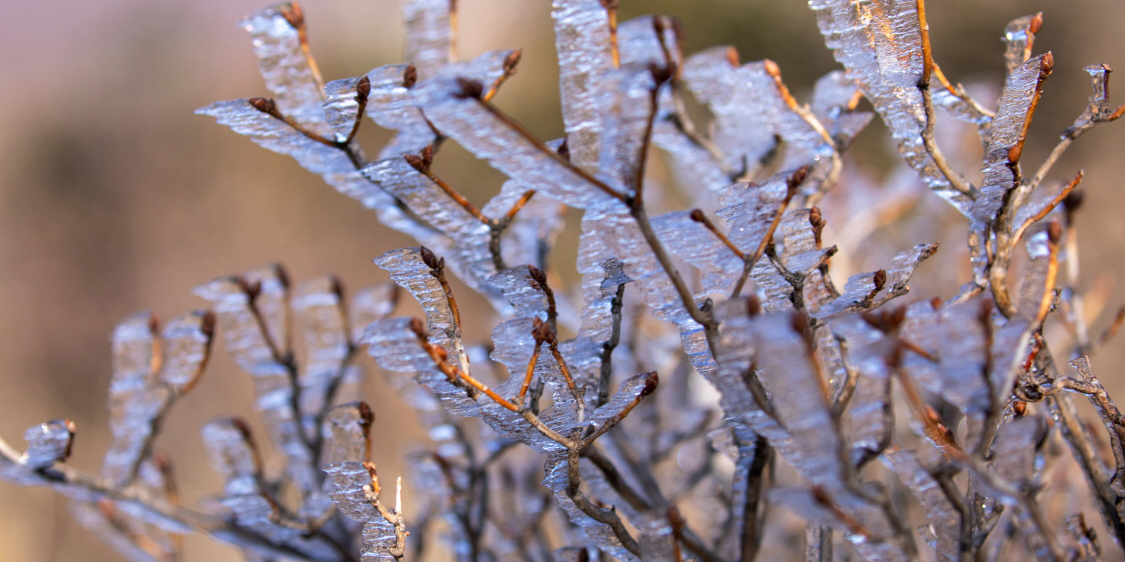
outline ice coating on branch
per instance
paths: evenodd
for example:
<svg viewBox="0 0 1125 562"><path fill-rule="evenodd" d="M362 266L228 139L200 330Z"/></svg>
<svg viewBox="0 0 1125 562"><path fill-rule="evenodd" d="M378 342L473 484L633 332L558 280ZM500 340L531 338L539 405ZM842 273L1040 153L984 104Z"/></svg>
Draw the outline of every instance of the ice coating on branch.
<svg viewBox="0 0 1125 562"><path fill-rule="evenodd" d="M380 153L380 159L399 157L405 154L415 154L435 142L434 132L413 102L408 85L404 81L404 76L410 67L407 63L378 67L367 74L371 88L366 107L366 114L381 127L397 131L397 135Z"/></svg>
<svg viewBox="0 0 1125 562"><path fill-rule="evenodd" d="M810 106L811 112L824 126L837 147L841 151L847 148L874 116L872 112L856 112L851 105L860 91L855 81L849 78L844 71L832 71L816 81Z"/></svg>
<svg viewBox="0 0 1125 562"><path fill-rule="evenodd" d="M356 77L331 81L325 85L325 101L323 105L323 109L328 125L333 132L332 140L339 142L346 142L350 133L355 125L360 107L357 97L357 86L364 77Z"/></svg>
<svg viewBox="0 0 1125 562"><path fill-rule="evenodd" d="M431 343L442 346L450 355L450 363L454 365L463 365L467 360L461 356L459 329L455 324L454 316L442 285L431 271L431 267L424 262L422 248L414 247L390 251L376 259L375 264L389 272L392 280L411 294L421 304L426 316L426 327Z"/></svg>
<svg viewBox="0 0 1125 562"><path fill-rule="evenodd" d="M833 49L837 61L844 65L850 77L854 78L890 130L906 163L936 192L964 213L968 210L969 200L951 187L924 148L921 134L926 122L922 93L918 88L923 76L923 54L916 0L810 0L809 5L816 13L819 27L828 47Z"/></svg>
<svg viewBox="0 0 1125 562"><path fill-rule="evenodd" d="M1041 471L1037 466L1036 458L1047 437L1047 423L1045 419L1034 416L1026 416L1007 420L999 426L993 444L991 466L997 476L1008 482L1021 486L1034 485L1035 481L1040 479Z"/></svg>
<svg viewBox="0 0 1125 562"><path fill-rule="evenodd" d="M303 282L295 289L292 300L292 307L299 335L303 343L306 356L302 371L298 377L298 407L306 437L311 441L316 439L319 434L318 422L329 406L329 400L344 374L346 363L352 351L341 287L335 277L325 276Z"/></svg>
<svg viewBox="0 0 1125 562"><path fill-rule="evenodd" d="M280 110L318 133L327 133L322 105L324 99L319 73L310 63L309 55L303 50L297 27L304 27L303 16L295 4L287 2L268 6L253 13L241 22L242 27L251 34L255 53L258 57L260 71Z"/></svg>
<svg viewBox="0 0 1125 562"><path fill-rule="evenodd" d="M489 227L471 214L431 180L414 168L404 158L393 158L374 163L363 170L364 175L400 200L416 215L449 238L450 250L442 253L449 259L450 264L469 285L487 294L488 288L484 281L496 272L488 249Z"/></svg>
<svg viewBox="0 0 1125 562"><path fill-rule="evenodd" d="M504 296L512 306L514 316L525 318L535 316L547 321L548 300L546 294L532 276L527 266L510 268L497 274L490 279L489 283L501 290Z"/></svg>
<svg viewBox="0 0 1125 562"><path fill-rule="evenodd" d="M195 289L197 295L213 303L220 329L224 334L226 349L236 364L253 378L257 408L261 413L272 442L288 458L287 468L305 501L303 508L311 510L324 509L326 499L320 491L312 453L303 436L294 402L294 366L285 359L288 349L275 348L273 335L280 336L288 330L278 323L287 316L287 303L278 300L281 282L279 277L260 277L262 293L251 292L249 283L243 278L220 278ZM264 311L258 308L260 296L264 298ZM266 327L274 325L273 334L269 335Z"/></svg>
<svg viewBox="0 0 1125 562"><path fill-rule="evenodd" d="M841 339L846 350L844 362L848 371L841 375L856 377L855 386L841 418L841 428L850 445L853 464L859 465L875 457L890 444L894 420L891 398L891 375L888 364L895 345L894 340L885 336L858 316L848 316L829 325L833 336ZM834 390L836 396L840 396L844 389Z"/></svg>
<svg viewBox="0 0 1125 562"><path fill-rule="evenodd" d="M387 317L392 314L397 305L399 289L397 285L392 282L386 282L362 288L353 294L348 308L349 318L348 323L351 328L351 342L360 342L368 325L373 322Z"/></svg>
<svg viewBox="0 0 1125 562"><path fill-rule="evenodd" d="M487 160L492 167L525 185L534 186L541 193L571 207L584 208L607 205L612 198L594 186L585 178L565 163L561 156L541 142L524 135L478 99L471 97L461 97L463 89L456 79L438 78L415 86L415 99L432 123L441 131L481 159ZM577 164L572 148L571 159Z"/></svg>
<svg viewBox="0 0 1125 562"><path fill-rule="evenodd" d="M788 91L783 89L776 64L768 60L737 66L737 56L731 47L716 47L691 56L684 63L684 79L695 96L715 114L714 140L727 156L726 166L735 170L752 170L775 146L778 137L789 145L781 164L782 168L793 168L832 154L835 149L809 123L791 109L787 101Z"/></svg>
<svg viewBox="0 0 1125 562"><path fill-rule="evenodd" d="M1050 63L1047 58L1049 54L1035 57L1026 61L1011 74L1001 96L996 116L992 121L991 140L985 152L985 168L979 198L972 204L971 217L977 224L984 224L994 219L1001 208L1006 193L1015 188L1019 179L1013 166L1018 164L1028 126L1040 95L1041 82L1050 73Z"/></svg>
<svg viewBox="0 0 1125 562"><path fill-rule="evenodd" d="M1046 224L1041 227L1033 227L1032 231L1026 235L1027 240L1025 244L1028 260L1023 270L1020 281L1017 305L1020 316L1032 322L1036 321L1047 289L1047 278L1051 252Z"/></svg>
<svg viewBox="0 0 1125 562"><path fill-rule="evenodd" d="M368 351L381 368L389 371L412 374L415 382L428 386L450 413L467 417L479 417L479 405L473 399L469 398L465 390L450 383L447 376L436 367L432 359L420 345L417 337L411 329L411 319L399 317L379 320L369 325L362 341L368 345ZM457 365L451 358L450 364Z"/></svg>
<svg viewBox="0 0 1125 562"><path fill-rule="evenodd" d="M560 72L560 89L563 119L573 162L588 171L593 171L598 161L601 117L604 110L601 81L603 74L613 67L609 31L609 21L606 9L599 0L554 0L552 4L556 47Z"/></svg>
<svg viewBox="0 0 1125 562"><path fill-rule="evenodd" d="M75 430L73 422L66 420L53 420L30 428L24 433L24 438L28 443L28 448L20 461L25 467L33 470L50 467L57 462L64 461L69 457Z"/></svg>
<svg viewBox="0 0 1125 562"><path fill-rule="evenodd" d="M407 0L403 5L403 15L406 28L406 61L415 66L421 78L430 78L445 64L456 58L456 54L453 50L453 34L452 21L456 0Z"/></svg>
<svg viewBox="0 0 1125 562"><path fill-rule="evenodd" d="M247 425L241 420L234 418L224 418L207 423L202 429L203 439L210 455L212 466L224 479L224 491L220 503L233 514L234 520L278 544L286 545L314 556L332 557L333 553L326 545L309 540L304 529L288 513L283 513L269 489L262 473L261 458Z"/></svg>
<svg viewBox="0 0 1125 562"><path fill-rule="evenodd" d="M642 150L647 150L645 130L654 112L654 91L657 86L651 69L646 65L635 63L604 73L601 79L610 96L603 110L599 159L599 169L602 177L610 179L609 184L619 193L631 193L638 184L641 175L644 171L637 168L641 161L640 155Z"/></svg>
<svg viewBox="0 0 1125 562"><path fill-rule="evenodd" d="M371 500L379 498L372 489L372 478L363 462L371 456L368 450L370 443L369 431L373 418L365 403L350 403L333 408L328 415L329 432L324 469L334 484L330 494L338 509L350 519L363 525L363 543L361 560L396 560L390 550L395 547L396 539L394 526L384 518L374 506Z"/></svg>
<svg viewBox="0 0 1125 562"><path fill-rule="evenodd" d="M702 272L701 289L696 295L703 298L712 293L730 294L731 287L743 269L744 261L701 224L691 218L691 213L687 211L675 211L653 218L653 227L661 240L676 241L668 246L671 251Z"/></svg>
<svg viewBox="0 0 1125 562"><path fill-rule="evenodd" d="M165 327L162 341L156 330L156 319L149 313L137 313L117 326L113 335L114 373L110 388L110 428L114 437L103 461L102 475L117 486L124 486L132 481L140 464L150 452L151 442L162 418L176 398L194 385L208 358L214 319L209 312L195 312L176 318Z"/></svg>
<svg viewBox="0 0 1125 562"><path fill-rule="evenodd" d="M814 484L840 489L844 488L842 460L838 452L842 446L835 420L830 416L826 386L827 382L811 357L803 335L795 331L793 314L784 313L756 318L753 324L755 349L756 376L770 395L770 406L778 426L770 427L770 423L754 424L754 430L767 435L785 435L779 439L771 437L771 443L785 459Z"/></svg>
<svg viewBox="0 0 1125 562"><path fill-rule="evenodd" d="M546 267L548 254L563 226L563 215L565 208L558 203L544 196L532 196L505 230L501 242L502 257L505 263L511 266L534 265L542 269ZM482 214L494 220L501 219L530 188L514 180L505 181L500 192L481 208Z"/></svg>
<svg viewBox="0 0 1125 562"><path fill-rule="evenodd" d="M887 268L874 272L854 275L850 277L845 285L843 294L818 309L817 316L821 318L827 318L874 308L893 298L906 294L909 288L907 284L919 265L937 251L938 245L934 244L921 244L897 254L891 261ZM876 287L877 278L881 278L881 287Z"/></svg>
<svg viewBox="0 0 1125 562"><path fill-rule="evenodd" d="M1042 23L1042 13L1034 15L1022 16L1011 21L1005 29L1003 40L1006 47L1005 60L1008 73L1011 74L1029 59L1035 37Z"/></svg>
<svg viewBox="0 0 1125 562"><path fill-rule="evenodd" d="M950 562L960 560L960 536L961 516L941 489L940 484L922 464L914 451L895 450L884 454L884 464L896 473L901 481L914 495L921 505L935 537L934 546L940 559Z"/></svg>

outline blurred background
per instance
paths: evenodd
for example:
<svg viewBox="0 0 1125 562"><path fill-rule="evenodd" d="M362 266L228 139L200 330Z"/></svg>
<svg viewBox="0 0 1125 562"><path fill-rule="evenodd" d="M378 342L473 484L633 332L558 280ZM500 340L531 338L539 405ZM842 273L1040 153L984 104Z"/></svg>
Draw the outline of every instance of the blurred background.
<svg viewBox="0 0 1125 562"><path fill-rule="evenodd" d="M68 417L79 426L73 463L96 472L108 441L105 399L110 369L109 335L117 321L138 310L153 309L163 321L205 304L190 292L196 284L273 261L284 262L295 282L332 271L351 289L387 279L370 259L412 241L379 225L372 214L284 157L267 151L192 111L213 101L265 94L247 36L236 24L262 0L103 0L0 2L0 308L0 435L20 450L24 428L52 418ZM935 57L951 80L999 86L1003 78L1001 33L1010 19L1042 10L1045 20L1035 51L1053 50L1056 62L1030 133L1024 162L1038 163L1084 107L1091 87L1082 66L1099 62L1125 69L1125 13L1119 0L931 0L929 8ZM743 61L773 58L800 99L819 76L837 67L817 31L814 15L801 0L622 0L622 19L646 13L669 13L682 19L687 53L723 43L737 46ZM562 136L548 0L460 0L462 58L496 48L524 48L518 76L505 86L497 102L545 140ZM1100 287L1112 309L1125 301L1125 292L1105 292L1125 276L1125 221L1119 220L1125 164L1125 122L1099 126L1080 140L1054 169L1061 180L1084 167L1086 204L1080 216L1083 287ZM403 39L400 4L394 0L305 0L311 45L327 80L359 75L374 67L400 61ZM65 501L49 491L0 484L0 561L120 560L116 554L70 520ZM211 417L235 412L252 418L251 385L217 345L214 362L199 387L175 407L157 447L172 454L187 504L221 488L207 464L197 428ZM369 377L365 397L376 407L380 473L399 474L399 455L421 438L410 411L375 377ZM501 177L455 148L442 155L443 176L480 204L498 189ZM909 299L952 296L966 278L958 261L963 243L953 239L918 274L944 280L942 284L919 281ZM853 166L880 179L897 161L877 120L856 141ZM1095 370L1121 398L1125 385L1118 372L1125 357L1118 339L1094 358ZM196 536L187 541L186 560L238 560L234 550ZM369 122L362 133L371 154L385 136ZM572 234L553 261L573 268ZM480 303L469 302L466 317L486 314Z"/></svg>

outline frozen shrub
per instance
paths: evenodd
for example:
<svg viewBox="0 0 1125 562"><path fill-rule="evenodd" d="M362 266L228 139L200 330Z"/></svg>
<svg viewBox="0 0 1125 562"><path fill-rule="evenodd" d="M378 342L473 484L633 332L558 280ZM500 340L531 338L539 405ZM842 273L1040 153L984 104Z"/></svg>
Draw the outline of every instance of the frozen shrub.
<svg viewBox="0 0 1125 562"><path fill-rule="evenodd" d="M747 560L805 555L808 560L1096 559L1119 556L1125 533L1125 420L1093 373L1087 356L1116 332L1090 336L1076 284L1075 217L1081 171L1068 182L1054 181L1051 168L1067 146L1090 128L1125 112L1108 104L1108 67L1088 66L1094 90L1087 107L1034 172L1025 176L1020 156L1053 56L1032 53L1041 15L1016 18L1005 31L1007 77L998 101L980 102L945 77L933 59L921 0L810 0L826 42L844 68L819 79L806 104L794 98L771 60L743 64L729 47L682 54L677 21L658 16L618 22L616 0L555 0L553 11L566 139L540 141L491 102L520 63L520 51L497 51L457 60L453 0L408 0L405 5L409 64L380 67L361 77L324 82L308 49L304 16L297 4L271 5L245 19L271 97L225 101L198 110L264 147L284 154L376 212L381 223L415 237L421 246L390 251L375 260L393 282L360 291L348 301L330 276L291 286L282 268L272 266L202 285L196 290L214 309L177 318L160 331L151 314L135 314L116 329L110 404L114 439L99 476L83 474L66 463L75 427L62 419L31 428L23 455L0 441L0 477L17 484L49 486L70 498L75 516L133 560L177 560L179 535L199 530L243 549L247 559L341 561L416 558L471 560ZM876 113L888 127L909 172L965 216L972 280L946 300L905 302L912 274L938 247L922 239L888 254L882 268L835 282L821 204L836 205L859 218L840 231L846 241L891 223L908 237L928 216L901 217L887 195L917 188L899 176L881 191L843 174L843 153ZM179 505L167 462L154 448L162 417L204 370L215 329L235 363L254 379L257 407L285 469L268 473L247 424L237 418L216 419L201 430L225 489L198 511ZM370 455L380 436L374 414L358 397L358 352L369 353L429 431L432 446L411 452L405 481L382 482ZM455 142L510 178L483 207L468 200L432 168L445 142ZM973 179L954 168L934 139L938 109L975 127L984 153L983 173ZM547 266L567 206L583 210L575 287ZM449 280L455 276L494 305L495 320L463 318ZM366 117L396 134L372 159L355 140ZM1077 417L1075 393L1089 397L1109 439ZM399 286L420 302L425 319L395 316ZM663 157L677 178L667 187L645 175L647 160ZM1065 327L1070 338L1050 347L1042 335L1047 322ZM708 109L707 123L696 122L685 108L697 103ZM402 486L414 500L404 510Z"/></svg>

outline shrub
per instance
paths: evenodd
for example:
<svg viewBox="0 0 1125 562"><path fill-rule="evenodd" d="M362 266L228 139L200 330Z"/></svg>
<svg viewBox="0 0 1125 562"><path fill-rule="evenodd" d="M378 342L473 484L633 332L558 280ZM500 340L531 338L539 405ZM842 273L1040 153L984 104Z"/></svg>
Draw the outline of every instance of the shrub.
<svg viewBox="0 0 1125 562"><path fill-rule="evenodd" d="M1044 162L1026 178L1021 163L1025 137L1054 57L1031 54L1042 16L1016 18L1005 31L1007 79L996 104L978 102L933 63L922 1L811 0L822 34L844 68L819 79L807 105L795 100L772 61L743 64L729 47L683 56L678 23L660 16L618 22L615 0L555 0L554 15L566 138L543 143L491 102L518 67L520 51L488 52L468 61L455 61L456 5L451 0L411 0L406 7L409 64L383 66L359 77L324 83L308 48L303 12L295 3L270 6L245 19L271 97L225 101L198 110L271 150L289 155L329 184L374 210L383 224L417 238L421 246L391 251L376 260L393 282L358 291L348 302L330 276L291 286L283 269L271 266L204 284L195 291L214 306L158 326L151 313L134 314L116 328L110 404L113 442L97 477L67 465L75 424L59 419L29 429L23 455L0 440L0 476L19 485L48 485L69 498L74 516L133 560L176 560L179 535L199 530L237 546L252 560L342 560L447 557L472 560L583 560L602 555L625 560L749 560L803 548L807 559L1097 559L1104 554L1099 534L1125 539L1125 421L1091 370L1087 356L1114 334L1125 312L1099 337L1089 335L1076 282L1075 218L1082 172L1066 183L1049 179L1057 158L1084 132L1125 112L1108 103L1108 66L1087 67L1095 88L1088 105ZM851 275L840 289L831 279L836 246L825 246L822 203L854 213L840 238L859 243L864 232L892 224L907 236L932 216L905 216L896 200L845 173L843 153L876 113L884 120L910 172L966 218L971 280L951 298L901 304L915 269L938 249L928 242L900 250L876 271ZM168 463L153 447L164 415L203 372L216 328L235 362L254 379L257 406L285 469L269 473L246 421L217 419L201 430L225 489L198 511L179 505ZM370 452L378 437L376 415L357 395L359 351L369 352L427 429L433 444L410 454L406 482L381 482ZM484 206L475 206L432 167L446 141L454 141L510 178ZM976 128L983 151L983 173L974 181L957 170L935 140L938 109ZM547 265L567 207L583 210L575 288ZM450 281L454 276L493 305L496 322L464 322ZM396 136L370 159L355 139L366 115ZM1108 431L1108 442L1079 418L1073 394L1086 395ZM399 286L420 302L426 319L395 316ZM645 172L657 150L676 175L672 183ZM1063 326L1071 337L1047 344L1046 324ZM1060 345L1071 369L1052 359Z"/></svg>

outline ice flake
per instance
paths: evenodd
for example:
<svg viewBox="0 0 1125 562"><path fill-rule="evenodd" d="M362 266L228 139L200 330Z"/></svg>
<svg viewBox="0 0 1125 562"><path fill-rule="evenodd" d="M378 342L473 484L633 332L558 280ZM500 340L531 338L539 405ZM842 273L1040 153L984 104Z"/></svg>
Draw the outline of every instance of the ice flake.
<svg viewBox="0 0 1125 562"><path fill-rule="evenodd" d="M850 77L854 78L890 130L906 163L937 193L963 212L968 212L969 200L951 187L924 148L921 134L926 122L922 93L918 88L923 72L923 54L916 0L810 0L809 5L816 13L820 30L828 47L832 48L837 61L844 65Z"/></svg>
<svg viewBox="0 0 1125 562"><path fill-rule="evenodd" d="M281 112L319 133L327 132L322 104L324 97L318 71L310 64L310 60L302 46L297 27L290 20L297 21L299 10L293 2L270 5L255 12L242 21L243 28L251 34L255 52L259 59L259 67L267 87L273 94ZM299 25L303 26L303 16Z"/></svg>
<svg viewBox="0 0 1125 562"><path fill-rule="evenodd" d="M688 57L684 65L684 78L695 96L715 114L714 140L726 154L728 167L736 170L754 168L776 145L775 137L783 140L789 145L781 164L782 168L793 168L832 154L834 149L814 128L790 107L786 100L787 92L783 91L776 65L770 60L737 66L737 56L730 47L716 47Z"/></svg>
<svg viewBox="0 0 1125 562"><path fill-rule="evenodd" d="M471 286L486 293L488 288L483 281L495 273L488 247L489 227L475 217L439 188L435 183L415 169L402 158L393 158L374 163L362 171L367 177L400 200L416 215L449 238L452 251L443 252L458 275Z"/></svg>
<svg viewBox="0 0 1125 562"><path fill-rule="evenodd" d="M328 401L344 373L345 364L352 351L339 281L332 277L322 277L302 282L294 291L292 307L306 355L302 371L298 377L298 407L306 437L312 442L319 434L318 422L329 406Z"/></svg>
<svg viewBox="0 0 1125 562"><path fill-rule="evenodd" d="M1042 22L1041 14L1020 17L1010 22L1006 27L1003 39L1006 45L1005 60L1008 73L1012 74L1029 59L1035 36Z"/></svg>
<svg viewBox="0 0 1125 562"><path fill-rule="evenodd" d="M276 543L288 545L303 550L307 549L318 556L333 556L327 546L307 540L305 530L290 521L286 521L288 516L281 513L264 480L259 453L244 421L232 418L214 420L203 426L202 431L204 442L208 449L213 467L224 479L224 494L220 501L232 514L239 525L250 529Z"/></svg>
<svg viewBox="0 0 1125 562"><path fill-rule="evenodd" d="M940 484L921 464L915 451L904 451L896 450L884 454L884 463L897 474L900 480L914 495L921 505L936 539L935 548L940 559L952 562L960 559L960 539L961 517L941 488Z"/></svg>
<svg viewBox="0 0 1125 562"><path fill-rule="evenodd" d="M613 198L593 185L589 179L565 164L563 158L538 141L531 138L507 122L480 100L462 96L463 88L456 79L438 78L417 85L414 90L415 100L436 127L478 157L488 161L492 167L525 185L534 186L542 194L572 207L583 208L612 204ZM571 157L574 161L574 148L571 148Z"/></svg>
<svg viewBox="0 0 1125 562"><path fill-rule="evenodd" d="M334 484L330 494L338 509L347 517L362 524L363 545L361 555L362 560L396 560L390 551L397 543L393 524L387 521L373 505L374 494L371 475L362 463L371 456L368 450L370 425L373 419L365 403L350 403L333 408L328 415L329 432L324 469Z"/></svg>
<svg viewBox="0 0 1125 562"><path fill-rule="evenodd" d="M357 99L357 87L362 77L357 77L331 81L325 85L325 101L323 105L323 109L328 125L333 132L332 140L339 142L345 142L353 129L359 116L359 103Z"/></svg>
<svg viewBox="0 0 1125 562"><path fill-rule="evenodd" d="M110 428L114 437L103 461L102 475L116 486L124 486L130 483L146 454L150 453L151 442L161 420L174 400L193 387L209 356L213 319L209 312L195 312L180 317L167 324L162 341L156 331L156 319L149 313L139 313L119 324L113 336L114 372L110 388Z"/></svg>
<svg viewBox="0 0 1125 562"><path fill-rule="evenodd" d="M358 342L362 339L368 325L373 322L390 316L396 307L398 298L398 286L392 282L386 282L360 289L352 297L348 309L350 317L348 323L351 328L351 341Z"/></svg>
<svg viewBox="0 0 1125 562"><path fill-rule="evenodd" d="M825 395L827 381L823 380L803 336L794 330L794 316L787 313L754 318L756 376L770 395L770 408L787 436L781 440L771 439L771 443L789 463L814 484L828 487L833 490L841 490L846 487L842 480L844 470L839 452L842 444Z"/></svg>
<svg viewBox="0 0 1125 562"><path fill-rule="evenodd" d="M998 110L991 127L991 140L985 153L985 167L979 198L972 204L971 217L976 224L985 224L993 220L1001 208L1005 194L1016 187L1017 179L1012 164L1018 162L1029 123L1040 95L1041 82L1049 72L1049 65L1045 61L1045 54L1026 61L1010 75L1000 100Z"/></svg>
<svg viewBox="0 0 1125 562"><path fill-rule="evenodd" d="M701 288L696 297L704 297L713 293L729 294L734 283L743 269L744 261L736 255L711 232L700 223L691 219L689 211L676 211L659 216L652 220L652 226L661 240L675 241L667 246L671 251L701 271L702 275Z"/></svg>
<svg viewBox="0 0 1125 562"><path fill-rule="evenodd" d="M1019 292L1017 300L1018 313L1024 318L1030 321L1036 321L1047 289L1047 279L1051 253L1046 225L1036 225L1026 236L1027 263L1020 278Z"/></svg>
<svg viewBox="0 0 1125 562"><path fill-rule="evenodd" d="M288 341L285 323L287 304L278 294L283 284L280 276L268 276L265 269L255 274L259 279L259 291L251 291L252 286L243 278L222 278L196 288L196 294L213 303L220 328L223 332L227 351L238 366L253 378L257 405L274 445L286 456L288 470L305 500L304 508L313 511L324 508L325 498L320 491L311 451L302 434L299 417L294 405L293 364L284 362L289 347L276 348L277 341ZM264 307L259 308L259 297Z"/></svg>
<svg viewBox="0 0 1125 562"><path fill-rule="evenodd" d="M576 165L592 172L596 166L600 148L601 115L604 110L602 75L613 67L607 10L599 0L554 0L552 4L556 47L560 72L560 89L563 118L572 160Z"/></svg>
<svg viewBox="0 0 1125 562"><path fill-rule="evenodd" d="M603 110L599 164L601 177L610 179L609 185L620 193L629 193L633 191L644 171L639 169L641 150L648 150L645 130L654 111L654 91L657 86L648 65L635 63L603 73L602 79L609 98Z"/></svg>
<svg viewBox="0 0 1125 562"><path fill-rule="evenodd" d="M453 35L452 22L455 0L407 0L403 5L403 13L406 30L406 60L414 65L422 78L430 78L444 65L454 59L456 55L453 51Z"/></svg>
<svg viewBox="0 0 1125 562"><path fill-rule="evenodd" d="M815 117L823 124L836 145L841 150L846 149L875 115L870 112L856 112L849 108L850 103L860 91L857 84L842 71L832 71L819 79L815 84L810 109Z"/></svg>

